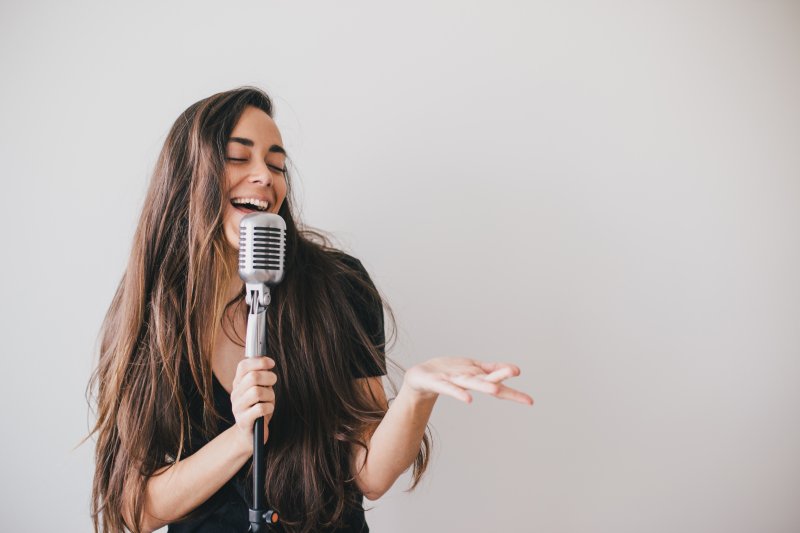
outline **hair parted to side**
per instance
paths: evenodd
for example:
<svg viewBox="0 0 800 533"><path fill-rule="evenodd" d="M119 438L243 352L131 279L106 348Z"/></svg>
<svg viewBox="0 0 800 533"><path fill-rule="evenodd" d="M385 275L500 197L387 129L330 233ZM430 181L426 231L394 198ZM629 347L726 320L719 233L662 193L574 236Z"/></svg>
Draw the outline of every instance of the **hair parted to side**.
<svg viewBox="0 0 800 533"><path fill-rule="evenodd" d="M224 179L225 147L230 134L246 106L254 106L273 116L272 100L260 89L247 86L209 96L188 107L173 124L157 160L133 241L130 258L104 320L99 334L99 362L86 389L97 418L90 434L97 436L91 510L95 531L141 531L146 481L158 470L184 457L191 423L182 376L190 376L204 404L202 427L196 428L209 438L219 418L213 404L210 358L217 323L232 324L231 313L243 311L244 291L231 301L224 301L228 280L237 273L237 255L226 239L221 225L228 196ZM285 278L273 290L266 323L272 339L270 354L276 361L276 408L270 423L270 439L266 451L266 499L281 515L285 530L306 532L336 525L356 496L348 454L353 446L365 446L364 431L386 413L352 378L349 369L381 362L380 346L374 345L347 299L348 284L369 293L391 317L390 341L396 334L394 314L374 286L346 261L323 232L295 224L291 182L287 173L287 195L278 212L287 224ZM414 463L412 489L417 485L428 464L432 444L427 432ZM358 361L347 355L366 350L375 361ZM122 507L130 509L136 523L124 523Z"/></svg>

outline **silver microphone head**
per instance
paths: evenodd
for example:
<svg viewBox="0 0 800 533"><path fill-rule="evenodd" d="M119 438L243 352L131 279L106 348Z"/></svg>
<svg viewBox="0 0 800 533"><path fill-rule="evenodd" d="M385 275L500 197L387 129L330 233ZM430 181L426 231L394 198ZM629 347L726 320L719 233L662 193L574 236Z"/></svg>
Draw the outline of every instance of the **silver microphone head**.
<svg viewBox="0 0 800 533"><path fill-rule="evenodd" d="M244 216L240 222L239 259L239 275L246 284L264 284L272 286L280 282L284 274L286 224L281 216L271 213L254 212Z"/></svg>

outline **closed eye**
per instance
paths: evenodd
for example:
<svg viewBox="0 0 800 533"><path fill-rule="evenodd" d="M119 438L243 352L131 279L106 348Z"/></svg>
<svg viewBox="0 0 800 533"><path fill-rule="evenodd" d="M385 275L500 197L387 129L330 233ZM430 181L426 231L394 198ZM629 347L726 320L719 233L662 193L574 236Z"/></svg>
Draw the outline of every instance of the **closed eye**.
<svg viewBox="0 0 800 533"><path fill-rule="evenodd" d="M267 164L268 168L283 173L284 173L288 170L285 167L283 168L273 165ZM226 160L231 161L242 162L247 161L247 159L226 157Z"/></svg>

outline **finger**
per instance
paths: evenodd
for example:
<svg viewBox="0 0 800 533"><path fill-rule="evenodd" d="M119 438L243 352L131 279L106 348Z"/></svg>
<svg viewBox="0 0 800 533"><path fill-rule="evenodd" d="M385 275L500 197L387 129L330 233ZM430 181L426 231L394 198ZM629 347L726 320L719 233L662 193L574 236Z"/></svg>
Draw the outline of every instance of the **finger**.
<svg viewBox="0 0 800 533"><path fill-rule="evenodd" d="M484 375L483 379L490 382L497 383L504 380L514 376L519 375L519 371L515 373L513 368L509 367L502 367L490 373Z"/></svg>
<svg viewBox="0 0 800 533"><path fill-rule="evenodd" d="M262 356L258 357L244 357L237 365L237 369L243 374L249 370L265 368L269 369L275 365L275 361L273 358L266 356Z"/></svg>
<svg viewBox="0 0 800 533"><path fill-rule="evenodd" d="M261 403L253 406L244 412L243 418L249 428L251 428L256 419L263 417L268 421L274 411L274 403Z"/></svg>
<svg viewBox="0 0 800 533"><path fill-rule="evenodd" d="M232 404L236 403L241 396L248 390L253 387L270 388L277 382L277 375L272 372L264 370L249 371L239 382L235 384L231 393L231 400Z"/></svg>
<svg viewBox="0 0 800 533"><path fill-rule="evenodd" d="M241 379L249 372L255 370L267 370L272 368L275 366L275 362L272 358L264 356L266 357L245 358L240 361L237 366L237 370L233 381L233 385L238 384Z"/></svg>
<svg viewBox="0 0 800 533"><path fill-rule="evenodd" d="M530 405L533 405L533 400L529 395L500 383L492 383L480 377L460 376L453 376L448 379L452 382L462 387L486 393L499 398L512 400Z"/></svg>
<svg viewBox="0 0 800 533"><path fill-rule="evenodd" d="M495 396L502 399L510 400L529 405L533 405L534 401L532 397L523 392L509 387L503 384L500 384L500 389Z"/></svg>
<svg viewBox="0 0 800 533"><path fill-rule="evenodd" d="M498 384L486 381L482 378L477 376L459 375L446 376L447 380L461 387L493 395L499 392L500 388Z"/></svg>
<svg viewBox="0 0 800 533"><path fill-rule="evenodd" d="M475 376L484 376L489 375L479 365L475 364L476 365L469 366L465 368L457 368L459 369L452 368L452 371L460 375Z"/></svg>
<svg viewBox="0 0 800 533"><path fill-rule="evenodd" d="M261 386L273 386L277 381L277 374L268 370L252 370L243 376L239 383L240 387Z"/></svg>
<svg viewBox="0 0 800 533"><path fill-rule="evenodd" d="M441 380L437 380L430 385L430 389L434 392L451 396L466 403L471 403L472 397L469 393L460 387L443 379Z"/></svg>
<svg viewBox="0 0 800 533"><path fill-rule="evenodd" d="M275 361L270 357L265 356L261 357L244 357L237 365L237 374L242 375L251 370L258 369L267 369L271 368L275 365Z"/></svg>
<svg viewBox="0 0 800 533"><path fill-rule="evenodd" d="M267 402L274 402L275 397L274 394L274 390L270 387L253 386L245 391L241 397L240 403L243 407L247 408L258 403Z"/></svg>
<svg viewBox="0 0 800 533"><path fill-rule="evenodd" d="M499 379L495 376L506 376L500 379L505 379L509 377L518 376L521 372L518 366L509 363L495 362L478 362L479 366L487 373L487 378L493 375L492 379Z"/></svg>
<svg viewBox="0 0 800 533"><path fill-rule="evenodd" d="M274 403L275 400L274 389L271 387L254 386L245 390L235 397L232 394L232 409L239 411L244 411L256 404L264 402L270 402Z"/></svg>

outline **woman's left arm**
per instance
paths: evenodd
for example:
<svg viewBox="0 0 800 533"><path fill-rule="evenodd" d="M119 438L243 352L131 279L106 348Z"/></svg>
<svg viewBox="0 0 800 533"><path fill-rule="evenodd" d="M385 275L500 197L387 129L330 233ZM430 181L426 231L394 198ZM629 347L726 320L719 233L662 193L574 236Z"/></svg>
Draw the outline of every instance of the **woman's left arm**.
<svg viewBox="0 0 800 533"><path fill-rule="evenodd" d="M402 473L412 465L417 455L429 418L439 394L445 394L468 403L473 399L468 390L479 391L499 398L512 400L529 405L533 405L533 399L526 394L504 385L503 380L519 375L520 371L517 366L504 363L487 363L465 358L443 357L430 360L413 367L406 372L401 388L382 420L367 441L369 454L361 447L354 448L353 459L357 485L367 498L374 501L385 493ZM361 379L377 399L386 405L386 398L380 377Z"/></svg>

